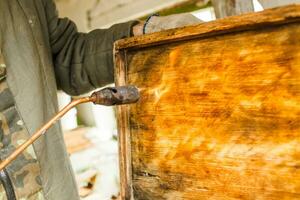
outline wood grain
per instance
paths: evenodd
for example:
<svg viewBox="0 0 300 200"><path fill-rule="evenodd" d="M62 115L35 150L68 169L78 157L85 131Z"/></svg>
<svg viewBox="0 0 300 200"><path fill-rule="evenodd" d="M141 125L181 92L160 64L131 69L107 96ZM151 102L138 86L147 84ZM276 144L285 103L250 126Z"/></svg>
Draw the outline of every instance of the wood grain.
<svg viewBox="0 0 300 200"><path fill-rule="evenodd" d="M126 45L117 52L118 61L116 65L118 84L133 84L141 89L141 99L138 103L119 110L119 124L122 161L127 163L121 175L126 182L125 186L131 190L121 199L150 200L186 200L211 199L215 200L234 199L254 200L259 199L277 200L286 199L300 199L300 28L300 24L288 19L289 22L244 31L232 32L215 36L197 37L159 45L155 38L153 46L149 40L147 47L136 45L136 49ZM290 7L292 13L300 7ZM286 9L284 15L289 15Z"/></svg>

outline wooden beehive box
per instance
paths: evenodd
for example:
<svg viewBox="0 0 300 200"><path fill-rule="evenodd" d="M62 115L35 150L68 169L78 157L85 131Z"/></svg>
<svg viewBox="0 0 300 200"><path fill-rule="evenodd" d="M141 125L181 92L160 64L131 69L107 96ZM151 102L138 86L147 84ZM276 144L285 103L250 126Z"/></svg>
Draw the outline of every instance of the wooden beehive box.
<svg viewBox="0 0 300 200"><path fill-rule="evenodd" d="M300 6L293 5L240 16L232 17L207 23L119 41L115 44L116 78L116 85L134 84L141 89L141 100L135 105L118 107L121 180L121 191L122 199L147 200L194 200L211 199L215 200L238 199L256 200L269 199L275 200L292 199L300 199Z"/></svg>

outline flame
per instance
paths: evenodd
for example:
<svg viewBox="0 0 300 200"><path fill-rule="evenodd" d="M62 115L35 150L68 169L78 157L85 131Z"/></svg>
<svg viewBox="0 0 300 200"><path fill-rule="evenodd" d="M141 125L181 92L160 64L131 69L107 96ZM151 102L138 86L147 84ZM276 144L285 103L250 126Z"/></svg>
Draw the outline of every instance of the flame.
<svg viewBox="0 0 300 200"><path fill-rule="evenodd" d="M170 91L170 86L166 83L168 82L165 74L163 73L161 77L161 81L162 80L160 84L156 87L148 91L153 94L154 94L155 99L154 102L156 105L160 100L166 93Z"/></svg>
<svg viewBox="0 0 300 200"><path fill-rule="evenodd" d="M170 84L167 83L171 80L170 79L166 73L162 72L161 79L161 80L160 84L156 87L148 91L152 94L154 94L155 98L154 103L157 104L164 95L170 91ZM176 64L180 53L180 49L176 49L172 51L171 51L169 55L169 67L171 68L175 67Z"/></svg>

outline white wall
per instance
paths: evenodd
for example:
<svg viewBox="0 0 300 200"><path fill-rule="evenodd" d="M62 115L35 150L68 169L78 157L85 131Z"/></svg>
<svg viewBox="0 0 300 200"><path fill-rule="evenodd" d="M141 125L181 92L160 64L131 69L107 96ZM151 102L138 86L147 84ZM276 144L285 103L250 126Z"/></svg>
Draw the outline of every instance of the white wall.
<svg viewBox="0 0 300 200"><path fill-rule="evenodd" d="M77 23L78 27L80 31L86 31L97 28L103 28L108 27L116 23L123 22L135 19L157 11L161 9L166 8L187 0L56 0L58 9L60 12L61 16L67 16Z"/></svg>

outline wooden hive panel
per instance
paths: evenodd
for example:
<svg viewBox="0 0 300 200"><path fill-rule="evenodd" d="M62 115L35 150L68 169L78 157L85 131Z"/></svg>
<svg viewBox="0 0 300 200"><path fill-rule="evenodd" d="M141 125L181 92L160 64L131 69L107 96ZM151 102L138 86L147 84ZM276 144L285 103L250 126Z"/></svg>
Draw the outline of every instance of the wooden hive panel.
<svg viewBox="0 0 300 200"><path fill-rule="evenodd" d="M118 107L120 139L122 198L139 200L180 199L188 200L211 199L300 199L300 26L299 22L300 6L288 6L262 12L233 17L208 23L120 41L116 45L116 81L118 85L133 84L141 89L141 99L136 105Z"/></svg>

